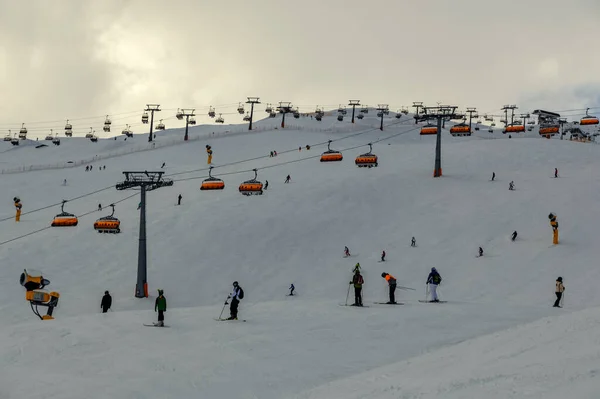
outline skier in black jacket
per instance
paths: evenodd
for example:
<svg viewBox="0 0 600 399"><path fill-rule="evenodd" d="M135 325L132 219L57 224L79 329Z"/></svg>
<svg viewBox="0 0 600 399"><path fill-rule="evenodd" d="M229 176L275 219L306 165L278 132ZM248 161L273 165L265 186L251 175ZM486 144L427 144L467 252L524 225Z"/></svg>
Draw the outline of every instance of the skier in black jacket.
<svg viewBox="0 0 600 399"><path fill-rule="evenodd" d="M105 313L111 308L112 302L112 298L109 293L109 291L105 291L105 294L102 299L101 304L102 312Z"/></svg>

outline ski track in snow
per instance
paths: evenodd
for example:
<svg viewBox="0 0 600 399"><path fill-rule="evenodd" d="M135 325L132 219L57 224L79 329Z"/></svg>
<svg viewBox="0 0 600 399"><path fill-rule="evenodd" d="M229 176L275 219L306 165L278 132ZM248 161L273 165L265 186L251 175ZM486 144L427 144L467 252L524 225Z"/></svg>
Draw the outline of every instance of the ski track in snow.
<svg viewBox="0 0 600 399"><path fill-rule="evenodd" d="M115 215L122 221L120 235L97 234L91 226L96 219L110 214L109 204L135 193L110 189L66 204L65 211L81 215L103 205L104 210L81 218L78 227L52 229L0 246L0 310L4 319L0 332L0 398L32 397L50 399L122 397L290 398L300 394L310 398L410 398L487 396L495 386L508 397L555 397L577 384L584 398L597 373L591 365L597 353L595 311L569 312L600 305L600 294L592 282L599 279L595 206L600 198L598 146L562 141L502 136L476 133L472 138L453 138L443 131L443 178L432 179L435 137L420 137L409 114L404 122L331 143L344 154L343 162L322 164L317 158L270 168L266 167L321 154L327 145L297 152L298 147L338 138L377 126L378 119L370 116L353 126L326 116L322 124L303 118L293 122L302 129L211 135L207 133L228 127L199 126L190 131L210 138L98 161L90 173L80 167L0 175L0 190L9 201L0 206L0 219L14 216L11 198L18 195L24 204L21 222L0 222L0 242L48 226L60 205L27 215L28 211L122 182L122 170L157 170L166 161L165 175L206 168L205 144L213 146L213 161L219 165L264 155L260 160L215 168L212 175L225 179L225 191L201 192L199 186L207 171L171 176L177 178L201 177L147 193L148 273L150 299L134 299L139 222L138 196L116 205ZM68 158L86 159L122 148L146 145L146 134L127 141L63 139L60 147L11 146L0 141L3 167L61 162ZM41 270L61 296L54 321L40 322L31 312L17 279L24 268ZM380 273L386 271L417 291L396 290L396 297L404 306L373 305L368 309L342 308L355 262L360 262L365 280L363 303L387 301L387 287ZM214 322L235 279L246 291L239 311L246 323ZM427 272L434 265L444 277L437 294L449 303L437 305L423 304ZM157 287L163 289L168 300L167 329L142 327L156 319L153 307ZM269 180L269 189L260 197L243 197L236 187L253 176L252 168L258 168L258 180ZM380 159L378 168L356 168L353 157L368 151L368 141ZM565 310L552 309L554 278L565 277ZM559 217L561 243L554 248L547 216L551 211ZM113 311L102 315L98 304L105 289L113 295ZM183 134L180 128L159 133L156 140L173 140ZM291 282L303 295L283 298ZM566 356L564 366L552 359L553 350ZM591 349L589 354L575 347L577 337ZM556 166L566 178L547 179ZM405 134L377 144L377 139L397 133ZM430 367L435 370L436 384L426 379ZM506 182L514 180L517 190L509 193ZM266 120L256 126L276 126L278 121ZM513 230L520 232L516 243L508 239ZM342 258L345 244L354 256ZM500 185L488 182L493 170ZM171 206L181 192L182 206ZM416 236L417 248L410 248L410 237ZM386 262L379 262L382 249L388 254ZM289 173L295 184L282 183ZM278 157L268 158L271 149L278 150ZM486 253L476 260L479 245ZM559 313L560 318L539 319Z"/></svg>

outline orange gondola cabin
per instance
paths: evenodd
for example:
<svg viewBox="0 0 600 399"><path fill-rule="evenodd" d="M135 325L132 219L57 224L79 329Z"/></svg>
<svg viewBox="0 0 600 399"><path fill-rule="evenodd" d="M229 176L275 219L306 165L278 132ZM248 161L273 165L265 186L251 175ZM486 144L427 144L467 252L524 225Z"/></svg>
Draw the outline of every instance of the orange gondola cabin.
<svg viewBox="0 0 600 399"><path fill-rule="evenodd" d="M212 177L211 173L213 168L212 165L209 170L209 177L203 181L200 187L200 190L223 190L225 186L224 181L218 178Z"/></svg>
<svg viewBox="0 0 600 399"><path fill-rule="evenodd" d="M257 169L253 169L255 175L254 179L242 182L239 187L239 192L244 195L248 196L253 195L263 195L263 183L257 180Z"/></svg>
<svg viewBox="0 0 600 399"><path fill-rule="evenodd" d="M367 167L369 168L378 166L378 159L377 155L373 154L372 151L372 145L373 144L369 143L370 151L367 153L359 155L355 160L355 164L359 167Z"/></svg>
<svg viewBox="0 0 600 399"><path fill-rule="evenodd" d="M333 140L329 140L328 145L328 150L322 154L320 158L320 162L332 162L341 161L343 158L342 153L338 151L332 150L331 151L330 145L332 141Z"/></svg>
<svg viewBox="0 0 600 399"><path fill-rule="evenodd" d="M64 204L68 201L63 200L61 207L61 213L55 216L51 224L52 227L64 227L77 226L78 222L78 218L74 215L64 211Z"/></svg>
<svg viewBox="0 0 600 399"><path fill-rule="evenodd" d="M422 127L420 131L420 135L437 135L438 130L436 126L432 124L428 123Z"/></svg>

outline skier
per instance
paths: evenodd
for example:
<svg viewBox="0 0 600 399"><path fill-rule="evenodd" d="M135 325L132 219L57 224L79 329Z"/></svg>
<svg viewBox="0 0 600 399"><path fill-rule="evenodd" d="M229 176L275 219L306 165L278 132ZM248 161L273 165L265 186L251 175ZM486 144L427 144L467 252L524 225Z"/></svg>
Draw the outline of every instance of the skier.
<svg viewBox="0 0 600 399"><path fill-rule="evenodd" d="M495 181L495 176L496 176L494 171L492 175L491 181Z"/></svg>
<svg viewBox="0 0 600 399"><path fill-rule="evenodd" d="M517 237L517 231L515 231L512 233L511 240L514 241L515 241Z"/></svg>
<svg viewBox="0 0 600 399"><path fill-rule="evenodd" d="M302 147L300 145L299 150L300 153L302 148Z"/></svg>
<svg viewBox="0 0 600 399"><path fill-rule="evenodd" d="M559 169L555 168L554 175L555 178L558 178L558 170Z"/></svg>
<svg viewBox="0 0 600 399"><path fill-rule="evenodd" d="M429 290L431 294L431 298L432 298L431 302L439 302L439 300L437 294L437 286L441 283L442 279L440 275L437 271L435 267L433 267L427 279L426 284L427 285L429 286Z"/></svg>
<svg viewBox="0 0 600 399"><path fill-rule="evenodd" d="M509 184L509 189L510 191L514 191L514 181L511 181Z"/></svg>
<svg viewBox="0 0 600 399"><path fill-rule="evenodd" d="M289 183L291 178L290 175L287 175L285 182L285 183Z"/></svg>
<svg viewBox="0 0 600 399"><path fill-rule="evenodd" d="M479 251L479 256L477 257L482 257L483 255L483 251L482 247L479 247L478 253Z"/></svg>
<svg viewBox="0 0 600 399"><path fill-rule="evenodd" d="M385 250L383 250L381 256L381 262L384 262L385 260L386 253Z"/></svg>
<svg viewBox="0 0 600 399"><path fill-rule="evenodd" d="M553 306L554 307L559 307L560 309L560 302L562 298L563 293L565 290L562 277L558 277L556 281L556 286L555 293L557 298Z"/></svg>
<svg viewBox="0 0 600 399"><path fill-rule="evenodd" d="M89 171L89 166L86 166L86 170L85 168L86 172Z"/></svg>
<svg viewBox="0 0 600 399"><path fill-rule="evenodd" d="M389 302L386 303L389 304L394 304L396 303L395 298L395 293L397 282L397 280L393 276L385 272L380 275L388 282L389 288Z"/></svg>
<svg viewBox="0 0 600 399"><path fill-rule="evenodd" d="M181 205L182 196L180 193L178 197L178 201L177 205Z"/></svg>
<svg viewBox="0 0 600 399"><path fill-rule="evenodd" d="M140 201L138 204L137 210L139 210L141 207L142 203Z"/></svg>
<svg viewBox="0 0 600 399"><path fill-rule="evenodd" d="M108 290L107 290L102 298L101 303L102 313L107 313L107 311L111 308L112 302L112 298L110 295Z"/></svg>
<svg viewBox="0 0 600 399"><path fill-rule="evenodd" d="M166 163L164 162L163 161L161 168L162 169L165 167Z"/></svg>
<svg viewBox="0 0 600 399"><path fill-rule="evenodd" d="M411 242L411 247L416 247L416 241L415 237L412 237Z"/></svg>
<svg viewBox="0 0 600 399"><path fill-rule="evenodd" d="M20 198L16 197L13 198L13 199L16 210L15 221L17 222L21 221L20 220L22 205Z"/></svg>
<svg viewBox="0 0 600 399"><path fill-rule="evenodd" d="M239 285L237 281L233 281L233 292L229 295L228 299L231 298L230 311L230 317L226 320L237 320L238 310L238 306L240 301L244 296L243 289Z"/></svg>
<svg viewBox="0 0 600 399"><path fill-rule="evenodd" d="M275 150L273 151L275 158L277 155L277 151Z"/></svg>
<svg viewBox="0 0 600 399"><path fill-rule="evenodd" d="M273 151L270 151L270 157L273 157Z"/></svg>
<svg viewBox="0 0 600 399"><path fill-rule="evenodd" d="M99 202L98 207L98 211L102 211L102 206Z"/></svg>
<svg viewBox="0 0 600 399"><path fill-rule="evenodd" d="M351 256L350 253L349 249L346 245L345 247L344 252L344 257L348 257Z"/></svg>
<svg viewBox="0 0 600 399"><path fill-rule="evenodd" d="M294 284L291 284L289 288L290 291L289 296L294 296L294 292L295 288Z"/></svg>
<svg viewBox="0 0 600 399"><path fill-rule="evenodd" d="M362 299L362 285L364 284L364 280L358 269L356 269L352 280L352 281L349 283L354 285L355 297L355 302L353 306L358 306L362 307L363 306Z"/></svg>
<svg viewBox="0 0 600 399"><path fill-rule="evenodd" d="M310 150L311 146L310 148L310 145L306 145L306 150Z"/></svg>
<svg viewBox="0 0 600 399"><path fill-rule="evenodd" d="M268 183L269 185L268 180L265 180L265 184L264 188L265 192L268 188Z"/></svg>
<svg viewBox="0 0 600 399"><path fill-rule="evenodd" d="M361 267L360 263L356 263L355 267L353 268L352 272L355 273L358 271L359 271L360 273Z"/></svg>
<svg viewBox="0 0 600 399"><path fill-rule="evenodd" d="M167 304L166 299L163 294L163 290L159 289L158 288L158 292L159 296L156 298L155 305L155 313L158 309L158 323L155 325L162 327L164 326L164 312L166 312L167 308Z"/></svg>
<svg viewBox="0 0 600 399"><path fill-rule="evenodd" d="M63 182L63 186L66 186L67 184L67 179L64 179Z"/></svg>

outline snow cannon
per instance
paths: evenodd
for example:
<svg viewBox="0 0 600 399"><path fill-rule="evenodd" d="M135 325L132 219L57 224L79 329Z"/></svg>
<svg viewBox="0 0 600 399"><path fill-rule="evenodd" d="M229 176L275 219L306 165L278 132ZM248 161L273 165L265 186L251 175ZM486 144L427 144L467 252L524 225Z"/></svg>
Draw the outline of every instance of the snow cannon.
<svg viewBox="0 0 600 399"><path fill-rule="evenodd" d="M51 320L55 318L52 316L53 310L57 305L60 294L57 292L49 292L43 289L46 286L50 284L50 281L44 278L41 273L37 272L24 270L20 277L20 283L26 290L25 299L30 302L31 308L34 314L38 316L42 320ZM46 315L40 315L39 306L47 307L48 309Z"/></svg>

